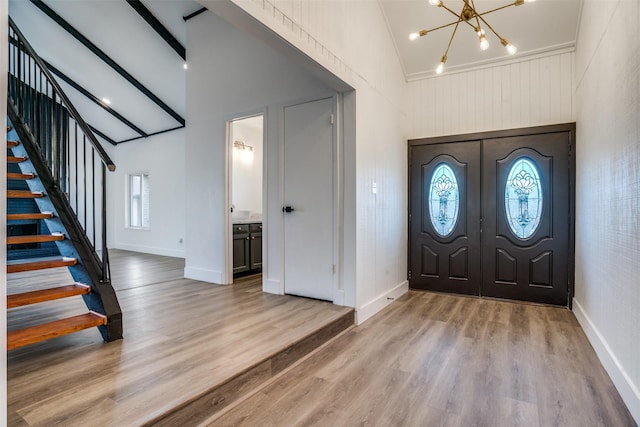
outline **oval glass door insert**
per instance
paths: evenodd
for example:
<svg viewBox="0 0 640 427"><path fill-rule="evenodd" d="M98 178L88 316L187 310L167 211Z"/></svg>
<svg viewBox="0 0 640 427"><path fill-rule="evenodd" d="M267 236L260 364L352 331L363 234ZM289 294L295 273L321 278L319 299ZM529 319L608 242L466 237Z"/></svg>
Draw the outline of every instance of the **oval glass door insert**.
<svg viewBox="0 0 640 427"><path fill-rule="evenodd" d="M431 222L436 232L442 237L448 236L453 230L458 220L459 210L459 190L457 180L451 167L445 163L441 163L436 167L432 177L429 189L429 205Z"/></svg>
<svg viewBox="0 0 640 427"><path fill-rule="evenodd" d="M539 172L534 162L530 159L526 157L521 157L516 160L509 173L505 185L505 206L507 221L512 232L516 237L522 240L528 239L536 232L541 220L543 201L542 185Z"/></svg>

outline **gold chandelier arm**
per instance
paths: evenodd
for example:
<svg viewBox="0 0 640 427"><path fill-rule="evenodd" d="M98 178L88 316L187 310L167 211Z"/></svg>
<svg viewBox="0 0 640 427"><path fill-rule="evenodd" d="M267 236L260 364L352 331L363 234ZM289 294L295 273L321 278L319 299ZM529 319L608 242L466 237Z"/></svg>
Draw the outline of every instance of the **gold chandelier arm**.
<svg viewBox="0 0 640 427"><path fill-rule="evenodd" d="M444 28L454 25L455 25L460 22L460 19L457 20L459 21L456 21L430 29L421 31L425 31L425 34L428 33Z"/></svg>
<svg viewBox="0 0 640 427"><path fill-rule="evenodd" d="M460 22L464 22L463 21L462 19L459 19L456 23L455 27L450 39L446 50L444 56L443 54L443 58L446 58L454 37L458 28Z"/></svg>
<svg viewBox="0 0 640 427"><path fill-rule="evenodd" d="M482 22L491 30L498 39L502 41L503 39L493 28L481 15L477 15Z"/></svg>
<svg viewBox="0 0 640 427"><path fill-rule="evenodd" d="M506 5L481 13L478 13L477 16L481 16L504 9L508 7L514 6L517 4L515 3L511 3Z"/></svg>
<svg viewBox="0 0 640 427"><path fill-rule="evenodd" d="M460 14L458 14L452 10L442 3L441 3L439 7L441 7L453 14L458 20L457 22L463 22L470 26L471 28L476 29L473 25L461 18ZM447 25L447 26L455 24L456 22L453 22ZM428 30L431 31L433 30Z"/></svg>
<svg viewBox="0 0 640 427"><path fill-rule="evenodd" d="M481 29L479 19L478 14L476 10L474 0L471 0L471 6L473 10L475 17L477 25L476 31L480 32ZM484 23L484 20L483 21Z"/></svg>

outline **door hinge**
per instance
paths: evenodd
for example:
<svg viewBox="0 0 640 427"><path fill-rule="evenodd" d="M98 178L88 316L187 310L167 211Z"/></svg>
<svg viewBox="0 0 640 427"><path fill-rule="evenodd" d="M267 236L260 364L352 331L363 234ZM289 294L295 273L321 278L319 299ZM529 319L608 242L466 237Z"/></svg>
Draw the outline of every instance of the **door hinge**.
<svg viewBox="0 0 640 427"><path fill-rule="evenodd" d="M334 122L334 114L331 114L330 117L330 124L332 124L333 126Z"/></svg>
<svg viewBox="0 0 640 427"><path fill-rule="evenodd" d="M411 280L412 278L412 272L410 269L408 272L408 278L406 279Z"/></svg>

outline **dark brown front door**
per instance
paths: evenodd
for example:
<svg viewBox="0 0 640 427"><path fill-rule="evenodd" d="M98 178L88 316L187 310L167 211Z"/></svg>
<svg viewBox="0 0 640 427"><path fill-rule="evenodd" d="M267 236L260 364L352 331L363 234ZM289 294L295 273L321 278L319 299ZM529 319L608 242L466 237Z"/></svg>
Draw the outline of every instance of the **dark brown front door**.
<svg viewBox="0 0 640 427"><path fill-rule="evenodd" d="M478 140L445 144L425 145L413 147L411 153L411 275L410 279L411 287L419 289L475 295L479 295L480 271L480 145Z"/></svg>
<svg viewBox="0 0 640 427"><path fill-rule="evenodd" d="M574 131L570 124L543 128L538 128L522 135L515 130L483 134L476 140L457 141L451 138L410 141L410 240L409 283L412 288L528 301L567 306L573 269L570 178L572 171L570 151Z"/></svg>
<svg viewBox="0 0 640 427"><path fill-rule="evenodd" d="M482 237L483 270L482 295L560 305L567 305L569 264L568 255L570 230L569 149L567 132L483 140L483 177L482 200L483 222Z"/></svg>

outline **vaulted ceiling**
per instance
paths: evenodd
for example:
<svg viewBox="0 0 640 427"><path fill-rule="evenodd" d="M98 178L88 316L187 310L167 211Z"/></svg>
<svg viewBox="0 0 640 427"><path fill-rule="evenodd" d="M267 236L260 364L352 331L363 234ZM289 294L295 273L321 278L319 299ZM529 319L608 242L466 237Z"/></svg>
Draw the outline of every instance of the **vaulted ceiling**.
<svg viewBox="0 0 640 427"><path fill-rule="evenodd" d="M9 0L9 14L41 57L56 69L63 88L88 123L98 130L103 139L111 143L118 143L184 126L185 112L185 59L148 24L134 6L143 6L167 30L177 44L186 47L186 21L182 18L203 9L196 0L124 0L102 1L74 0ZM518 47L515 59L559 49L574 48L582 0L529 0L523 5L510 7L485 15L486 21L502 36ZM454 27L443 28L411 42L408 37L410 33L443 25L455 21L455 16L443 8L430 5L428 0L379 0L407 79L411 80L431 76L445 51ZM480 50L478 38L470 26L463 23L458 29L448 54L445 72L467 69L510 58L498 39L487 29L487 37L491 45L487 51ZM109 59L123 69L130 78L124 77L92 50L71 34L69 27L86 38ZM476 10L480 13L509 4L507 0L474 0ZM462 11L465 0L444 0L444 4L454 12ZM103 98L111 100L110 106L96 101ZM112 110L125 119L121 120L106 110ZM59 76L64 75L71 85ZM93 101L82 90L91 94Z"/></svg>
<svg viewBox="0 0 640 427"><path fill-rule="evenodd" d="M483 16L486 21L500 35L518 48L518 53L512 58L517 59L558 49L574 49L582 0L528 0L522 5L509 7ZM442 7L430 5L429 0L380 0L387 19L388 28L391 33L407 79L411 80L434 75L435 70L447 48L454 26L437 30L413 41L409 39L409 34L424 29L430 29L456 21L456 16ZM472 27L462 22L459 27L451 45L445 67L445 72L467 69L511 58L496 36L480 21L481 26L484 30L491 47L483 52L480 48L479 39ZM509 4L514 4L514 0L473 0L476 10L481 13ZM464 6L464 0L443 0L444 5L456 13L460 13Z"/></svg>
<svg viewBox="0 0 640 427"><path fill-rule="evenodd" d="M89 124L96 128L106 142L115 143L183 126L185 113L185 61L134 8L131 3L141 4L162 24L179 44L186 47L186 24L183 17L203 7L193 0L134 1L38 0L9 0L9 14L38 54L56 69L54 74L71 100ZM125 77L106 61L71 34L70 27L91 43L130 77ZM96 103L83 94L82 90L90 93L96 100L109 99L111 104ZM109 108L129 122L124 122L108 112Z"/></svg>

